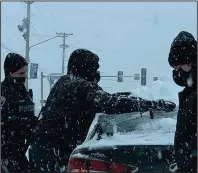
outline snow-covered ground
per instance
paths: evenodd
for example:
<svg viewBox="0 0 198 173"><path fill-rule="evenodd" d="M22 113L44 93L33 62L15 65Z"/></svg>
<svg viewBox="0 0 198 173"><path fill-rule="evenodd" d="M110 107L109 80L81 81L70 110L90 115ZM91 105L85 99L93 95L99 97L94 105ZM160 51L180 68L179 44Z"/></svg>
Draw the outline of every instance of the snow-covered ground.
<svg viewBox="0 0 198 173"><path fill-rule="evenodd" d="M77 148L84 147L100 147L104 146L127 145L131 144L136 145L145 145L143 144L152 145L165 145L169 144L172 145L174 141L174 136L177 118L177 110L170 113L166 113L162 115L162 118L156 119L150 119L146 122L144 121L138 125L134 131L126 133L115 132L113 136L109 137L104 135L101 140L93 139L85 142ZM178 105L178 93L183 89L177 86L172 80L171 76L172 77L171 73L166 73L161 75L158 81L153 82L150 86L146 87L142 87L132 90L132 93L146 99L164 99L172 101ZM91 126L88 134L91 132L94 126L97 122L99 114L97 115L93 122ZM168 114L168 116L165 115Z"/></svg>

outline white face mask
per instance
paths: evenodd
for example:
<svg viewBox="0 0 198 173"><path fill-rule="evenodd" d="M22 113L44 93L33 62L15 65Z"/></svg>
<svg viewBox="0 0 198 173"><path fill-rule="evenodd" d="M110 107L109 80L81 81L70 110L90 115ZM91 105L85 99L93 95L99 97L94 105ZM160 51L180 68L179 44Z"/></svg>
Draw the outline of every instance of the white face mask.
<svg viewBox="0 0 198 173"><path fill-rule="evenodd" d="M193 80L191 76L187 79L187 85L188 87L192 87L193 85Z"/></svg>

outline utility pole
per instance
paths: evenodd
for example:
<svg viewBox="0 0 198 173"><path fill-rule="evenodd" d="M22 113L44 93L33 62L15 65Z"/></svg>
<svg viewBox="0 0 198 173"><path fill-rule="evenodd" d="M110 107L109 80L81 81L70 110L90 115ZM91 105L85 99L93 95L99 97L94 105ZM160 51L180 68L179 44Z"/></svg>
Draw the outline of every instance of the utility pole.
<svg viewBox="0 0 198 173"><path fill-rule="evenodd" d="M62 62L62 74L64 74L65 70L65 52L66 48L70 47L65 43L66 41L66 37L70 36L68 35L74 35L71 33L72 34L60 33L56 33L58 36L63 38L63 43L64 44L60 45L61 46L59 47L63 49Z"/></svg>
<svg viewBox="0 0 198 173"><path fill-rule="evenodd" d="M33 2L28 1L26 2L27 4L27 25L26 40L26 59L29 64L29 47L30 33L30 6ZM26 87L28 90L28 78L26 81ZM27 77L29 73L29 67L28 70Z"/></svg>
<svg viewBox="0 0 198 173"><path fill-rule="evenodd" d="M42 108L44 103L43 102L43 80L44 76L42 71L41 73L41 110Z"/></svg>
<svg viewBox="0 0 198 173"><path fill-rule="evenodd" d="M24 32L23 34L23 36L26 42L26 55L25 57L28 63L29 63L29 53L30 47L29 49L30 31L30 5L34 2L32 1L24 1L27 5L27 17L23 20L23 24L22 25L18 25L18 28L20 32L23 32ZM28 80L27 78L25 85L28 90ZM27 77L29 73L29 66L28 68ZM25 33L24 30L25 29L26 31Z"/></svg>
<svg viewBox="0 0 198 173"><path fill-rule="evenodd" d="M26 40L25 38L26 42L26 59L29 64L29 47L30 33L30 5L34 2L30 1L25 2L27 1L24 2L27 4L27 19L26 20L27 24L26 27L27 25L26 30ZM28 77L25 84L27 89L28 89ZM27 76L29 76L29 66L28 69Z"/></svg>
<svg viewBox="0 0 198 173"><path fill-rule="evenodd" d="M27 28L26 35L26 41L25 56L27 61L29 64L29 50L30 36L30 4L33 2L25 2L27 5L27 26L26 30ZM28 89L28 77L25 84L27 89ZM28 68L27 77L29 73L29 66Z"/></svg>

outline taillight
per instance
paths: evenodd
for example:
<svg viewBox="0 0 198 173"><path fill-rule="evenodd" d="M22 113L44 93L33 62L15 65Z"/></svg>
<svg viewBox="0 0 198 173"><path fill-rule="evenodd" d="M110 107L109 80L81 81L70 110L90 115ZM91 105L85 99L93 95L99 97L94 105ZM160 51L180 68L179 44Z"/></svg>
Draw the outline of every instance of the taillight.
<svg viewBox="0 0 198 173"><path fill-rule="evenodd" d="M137 172L137 167L132 166L128 166L120 164L108 162L105 162L97 160L91 160L78 158L74 158L70 160L68 164L68 172L117 172L128 173Z"/></svg>

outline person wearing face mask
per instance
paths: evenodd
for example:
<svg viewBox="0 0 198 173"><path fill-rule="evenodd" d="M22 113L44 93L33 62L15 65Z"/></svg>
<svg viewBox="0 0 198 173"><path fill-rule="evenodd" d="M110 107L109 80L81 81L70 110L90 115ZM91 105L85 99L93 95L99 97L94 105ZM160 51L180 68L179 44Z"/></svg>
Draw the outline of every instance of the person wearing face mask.
<svg viewBox="0 0 198 173"><path fill-rule="evenodd" d="M32 127L36 120L34 113L34 104L29 94L24 85L27 77L28 64L24 58L20 54L10 53L5 58L4 66L5 78L1 84L1 95L4 99L4 103L2 104L1 113L1 149L2 167L2 172L5 171L5 167L9 172L25 172L29 171L28 161L25 155L27 148L25 148L25 144L29 139L32 133Z"/></svg>
<svg viewBox="0 0 198 173"><path fill-rule="evenodd" d="M177 119L177 123L176 128L174 145L175 149L175 156L177 168L177 172L197 172L197 42L191 33L185 31L181 31L174 40L171 46L169 55L168 60L170 66L174 68L173 73L173 79L176 84L182 87L185 87L183 91L179 93L179 109Z"/></svg>
<svg viewBox="0 0 198 173"><path fill-rule="evenodd" d="M133 112L143 110L148 110L152 105L151 101L147 101L142 99L136 100L124 97L113 95L106 92L97 84L100 80L99 65L99 57L94 53L85 49L76 49L70 56L67 69L67 74L61 77L55 84L51 90L45 105L42 109L41 117L38 124L35 137L32 143L29 156L32 165L36 165L35 170L38 171L59 171L57 167L67 166L70 155L75 148L84 141L96 113L116 114Z"/></svg>

